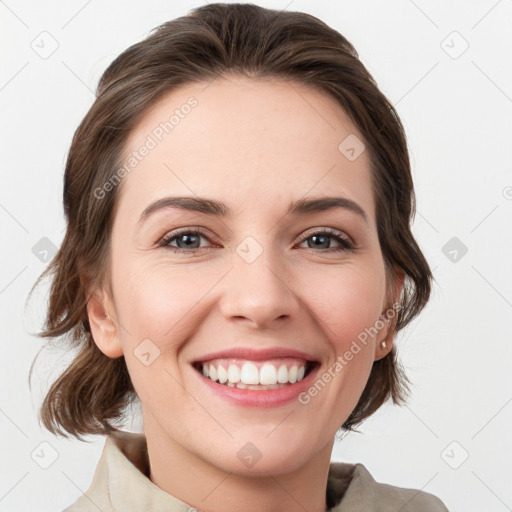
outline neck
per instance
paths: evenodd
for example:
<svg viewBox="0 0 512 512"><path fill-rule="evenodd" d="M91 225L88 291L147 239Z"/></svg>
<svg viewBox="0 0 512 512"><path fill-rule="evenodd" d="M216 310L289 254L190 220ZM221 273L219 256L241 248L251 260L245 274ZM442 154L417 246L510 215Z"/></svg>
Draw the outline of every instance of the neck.
<svg viewBox="0 0 512 512"><path fill-rule="evenodd" d="M264 471L257 475L223 470L188 450L171 438L154 422L145 425L145 429L150 463L150 480L161 489L197 509L212 512L263 512L305 512L326 512L326 488L333 442L323 448L303 465L291 471L281 471L274 474L270 471Z"/></svg>

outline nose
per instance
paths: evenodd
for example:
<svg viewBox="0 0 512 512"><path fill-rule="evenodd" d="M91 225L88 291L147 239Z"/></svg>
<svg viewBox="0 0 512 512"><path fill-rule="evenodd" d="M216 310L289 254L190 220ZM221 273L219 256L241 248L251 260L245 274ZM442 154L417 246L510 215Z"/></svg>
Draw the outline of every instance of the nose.
<svg viewBox="0 0 512 512"><path fill-rule="evenodd" d="M224 287L221 300L221 311L225 318L231 321L236 321L248 327L259 329L274 328L279 324L290 325L284 320L297 318L300 310L300 301L291 282L291 271L287 269L284 262L279 260L276 254L272 255L271 250L265 248L261 254L255 260L251 262L238 254L234 254L233 263L233 268L224 281Z"/></svg>

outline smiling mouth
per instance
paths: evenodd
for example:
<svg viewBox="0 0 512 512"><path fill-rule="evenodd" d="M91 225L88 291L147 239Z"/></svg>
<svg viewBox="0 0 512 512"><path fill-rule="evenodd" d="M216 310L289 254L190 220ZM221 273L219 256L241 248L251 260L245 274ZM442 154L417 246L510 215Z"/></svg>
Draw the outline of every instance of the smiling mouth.
<svg viewBox="0 0 512 512"><path fill-rule="evenodd" d="M221 385L240 389L257 390L270 390L290 386L303 380L319 363L295 358L280 358L267 361L236 359L217 359L192 363L193 367L204 377Z"/></svg>

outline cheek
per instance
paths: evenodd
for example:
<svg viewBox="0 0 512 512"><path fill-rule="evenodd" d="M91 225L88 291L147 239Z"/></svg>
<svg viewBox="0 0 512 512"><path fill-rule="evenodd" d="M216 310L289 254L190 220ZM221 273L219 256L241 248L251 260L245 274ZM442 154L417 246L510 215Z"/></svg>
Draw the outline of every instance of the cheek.
<svg viewBox="0 0 512 512"><path fill-rule="evenodd" d="M379 333L373 329L382 311L385 295L385 283L378 264L369 268L362 269L348 268L339 271L329 279L321 280L325 285L324 292L317 291L315 310L318 316L318 322L333 350L325 369L318 377L332 392L321 396L325 410L333 411L333 424L340 425L340 418L346 419L357 404L369 377L374 360L374 337ZM324 384L316 381L312 387L316 389L323 389Z"/></svg>
<svg viewBox="0 0 512 512"><path fill-rule="evenodd" d="M122 272L118 268L117 285L115 289L118 318L121 325L120 335L126 362L131 379L141 401L152 408L165 396L178 405L184 398L181 386L173 386L174 379L180 380L176 357L182 346L193 333L194 325L194 306L205 292L197 289L197 283L190 279L187 272L160 268L156 264L146 269L134 264L128 272Z"/></svg>
<svg viewBox="0 0 512 512"><path fill-rule="evenodd" d="M324 330L334 347L339 351L345 350L348 345L375 324L382 312L385 296L385 281L383 277L383 269L377 262L365 268L353 267L340 268L323 277L318 274L315 279L315 294L309 294L310 300L309 305L315 312L322 324L328 327Z"/></svg>
<svg viewBox="0 0 512 512"><path fill-rule="evenodd" d="M154 264L150 266L136 265L124 272L120 269L117 275L116 300L118 307L119 322L125 327L123 334L130 333L125 342L133 346L148 338L156 344L162 352L178 348L173 345L173 340L179 340L186 339L189 330L194 324L195 307L198 311L199 301L218 279L210 273L204 279L195 270L175 267L170 269L167 265Z"/></svg>

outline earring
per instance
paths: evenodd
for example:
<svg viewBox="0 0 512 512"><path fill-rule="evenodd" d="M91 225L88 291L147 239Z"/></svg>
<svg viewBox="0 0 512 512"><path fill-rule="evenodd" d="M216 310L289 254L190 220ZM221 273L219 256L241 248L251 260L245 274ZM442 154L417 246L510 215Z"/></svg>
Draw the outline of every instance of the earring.
<svg viewBox="0 0 512 512"><path fill-rule="evenodd" d="M381 341L380 346L381 350L385 350L387 345L386 340L382 340L384 341Z"/></svg>

